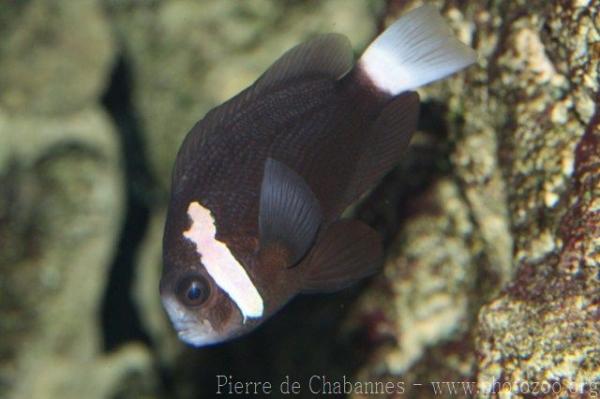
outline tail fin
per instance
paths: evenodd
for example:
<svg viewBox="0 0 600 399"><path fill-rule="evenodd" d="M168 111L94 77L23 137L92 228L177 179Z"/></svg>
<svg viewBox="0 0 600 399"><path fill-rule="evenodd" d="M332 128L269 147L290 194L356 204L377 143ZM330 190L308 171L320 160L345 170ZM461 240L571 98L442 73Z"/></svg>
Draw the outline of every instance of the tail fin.
<svg viewBox="0 0 600 399"><path fill-rule="evenodd" d="M359 64L378 89L396 96L405 91L412 90L452 74L475 62L477 57L475 51L455 38L452 32L435 7L426 5L413 10L402 16L380 35L375 40L366 50L360 59Z"/></svg>

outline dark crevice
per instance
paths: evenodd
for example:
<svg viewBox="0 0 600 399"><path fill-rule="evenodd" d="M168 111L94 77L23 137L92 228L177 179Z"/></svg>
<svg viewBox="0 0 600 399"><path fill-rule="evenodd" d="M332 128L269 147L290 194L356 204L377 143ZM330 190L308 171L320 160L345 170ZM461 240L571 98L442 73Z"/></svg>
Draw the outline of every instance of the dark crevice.
<svg viewBox="0 0 600 399"><path fill-rule="evenodd" d="M125 172L126 206L125 216L115 256L110 272L101 310L101 321L104 349L110 351L129 341L140 341L150 344L150 339L143 329L138 313L131 296L136 254L149 224L150 210L148 198L154 185L144 153L144 143L131 96L132 90L131 73L125 60L122 56L117 61L113 70L109 86L102 98L102 103L112 118L117 130L121 144L123 168Z"/></svg>

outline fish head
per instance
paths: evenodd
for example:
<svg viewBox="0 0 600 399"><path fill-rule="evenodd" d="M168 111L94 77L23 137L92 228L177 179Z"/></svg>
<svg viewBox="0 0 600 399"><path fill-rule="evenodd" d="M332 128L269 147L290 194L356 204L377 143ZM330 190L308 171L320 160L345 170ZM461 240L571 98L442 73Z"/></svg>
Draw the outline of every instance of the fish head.
<svg viewBox="0 0 600 399"><path fill-rule="evenodd" d="M161 300L181 340L194 346L204 346L223 342L239 336L253 329L263 319L264 313L263 297L255 283L257 277L245 269L254 269L248 263L253 257L236 255L228 243L219 239L214 215L210 209L197 201L191 201L173 209L167 219L163 241L163 273L160 284Z"/></svg>
<svg viewBox="0 0 600 399"><path fill-rule="evenodd" d="M250 327L248 323L244 323L244 318L239 310L232 301L205 271L201 265L183 274L171 273L164 274L160 283L160 293L162 303L180 339L190 345L200 347L224 342L243 334Z"/></svg>

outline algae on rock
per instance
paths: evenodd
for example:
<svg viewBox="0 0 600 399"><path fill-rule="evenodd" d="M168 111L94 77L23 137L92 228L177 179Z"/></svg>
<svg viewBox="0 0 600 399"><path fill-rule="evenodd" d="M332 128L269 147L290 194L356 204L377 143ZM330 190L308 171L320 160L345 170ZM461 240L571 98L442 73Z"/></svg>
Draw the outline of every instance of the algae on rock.
<svg viewBox="0 0 600 399"><path fill-rule="evenodd" d="M458 232L459 240L468 244L468 256L461 266L475 283L454 294L467 301L468 316L452 328L435 326L439 312L422 313L421 325L429 323L436 338L425 343L419 359L409 355L415 351L403 338L419 324L402 324L386 333L396 337L397 343L376 350L377 355L361 374L390 379L404 378L416 382L440 380L477 383L478 397L526 397L525 385L558 383L562 395L597 394L600 383L600 334L598 328L600 222L598 208L600 189L599 127L600 5L598 1L570 2L519 1L482 3L471 1L461 3L437 1L456 30L479 52L479 65L460 76L421 90L426 101L439 101L447 105L446 123L451 135L451 177L456 183L472 229L465 234ZM403 229L386 266L386 277L399 275L410 256L414 240L433 240L440 227L416 233L410 227L424 217L418 214ZM392 281L391 285L405 288L390 294L381 301L395 303L416 287L426 285L437 276L425 273L406 276L407 281ZM451 251L457 256L463 252L452 249L453 237L447 237L428 256L419 258L426 270L436 264L427 260ZM402 320L421 306L421 302L393 309L391 319ZM413 397L429 397L431 390L415 388L408 391ZM436 185L432 188L443 204L451 199ZM431 209L445 219L452 217L448 211L434 204ZM369 303L367 291L363 313L378 310ZM442 285L434 295L443 294L449 288ZM411 8L404 4L392 13Z"/></svg>

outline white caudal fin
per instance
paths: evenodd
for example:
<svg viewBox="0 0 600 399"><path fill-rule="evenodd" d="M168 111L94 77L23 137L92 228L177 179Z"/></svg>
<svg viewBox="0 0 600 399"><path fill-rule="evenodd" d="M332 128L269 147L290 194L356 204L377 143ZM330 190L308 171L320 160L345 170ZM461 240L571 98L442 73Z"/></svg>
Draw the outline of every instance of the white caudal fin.
<svg viewBox="0 0 600 399"><path fill-rule="evenodd" d="M375 85L381 90L394 95L417 88L450 75L462 69L475 62L477 57L475 51L458 40L435 7L426 5L413 10L402 16L380 35L375 40L365 51L359 61L360 65Z"/></svg>

